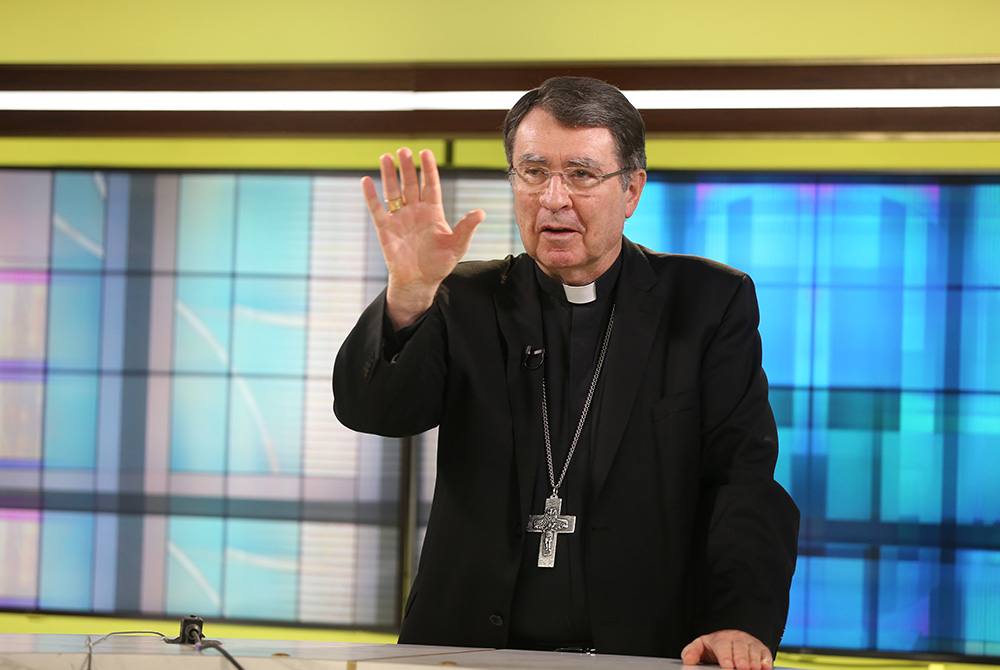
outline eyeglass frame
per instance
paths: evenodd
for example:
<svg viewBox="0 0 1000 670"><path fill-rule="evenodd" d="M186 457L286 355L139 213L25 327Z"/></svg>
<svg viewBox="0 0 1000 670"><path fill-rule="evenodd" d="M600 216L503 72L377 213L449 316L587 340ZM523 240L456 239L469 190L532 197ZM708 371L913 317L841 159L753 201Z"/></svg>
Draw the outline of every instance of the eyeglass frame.
<svg viewBox="0 0 1000 670"><path fill-rule="evenodd" d="M522 169L534 168L545 171L547 176L544 182L538 185L537 192L543 191L550 183L553 175L558 175L562 178L564 187L568 190L575 193L586 192L601 185L609 178L633 172L635 168L623 168L613 172L602 174L592 175L599 180L596 184L582 191L578 191L567 180L567 174L570 170L564 171L559 171L551 170L543 166L528 166ZM505 173L509 179L515 175L522 180L526 186L530 186L525 178L518 172L518 168L510 167ZM572 168L578 170L586 168Z"/></svg>

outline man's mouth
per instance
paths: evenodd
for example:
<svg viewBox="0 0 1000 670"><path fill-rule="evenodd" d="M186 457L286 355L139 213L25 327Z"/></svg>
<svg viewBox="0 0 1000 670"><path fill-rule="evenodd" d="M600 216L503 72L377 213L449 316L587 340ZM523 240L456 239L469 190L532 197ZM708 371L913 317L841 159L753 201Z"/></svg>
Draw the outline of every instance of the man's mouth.
<svg viewBox="0 0 1000 670"><path fill-rule="evenodd" d="M576 229L568 227L552 226L544 226L541 231L542 234L552 236L567 236L578 232Z"/></svg>

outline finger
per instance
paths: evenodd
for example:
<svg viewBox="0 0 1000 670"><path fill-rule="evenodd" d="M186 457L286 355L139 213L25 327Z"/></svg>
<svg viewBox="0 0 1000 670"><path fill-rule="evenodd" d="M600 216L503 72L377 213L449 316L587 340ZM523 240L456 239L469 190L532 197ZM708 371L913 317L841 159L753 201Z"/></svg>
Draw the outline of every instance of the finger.
<svg viewBox="0 0 1000 670"><path fill-rule="evenodd" d="M751 658L749 645L735 639L732 644L733 656L733 666L739 670L751 670Z"/></svg>
<svg viewBox="0 0 1000 670"><path fill-rule="evenodd" d="M380 172L383 190L383 195L386 200L393 200L399 198L401 194L394 158L391 154L387 153L380 156Z"/></svg>
<svg viewBox="0 0 1000 670"><path fill-rule="evenodd" d="M716 643L713 649L714 654L720 667L730 670L735 668L733 645L729 638L724 638L723 641Z"/></svg>
<svg viewBox="0 0 1000 670"><path fill-rule="evenodd" d="M415 163L414 164L412 151L406 147L402 147L397 152L399 163L400 182L402 197L409 203L415 203L420 201L419 184Z"/></svg>
<svg viewBox="0 0 1000 670"><path fill-rule="evenodd" d="M386 210L383 208L381 199L378 196L374 181L371 177L365 176L361 181L363 197L374 222L379 223L386 214Z"/></svg>
<svg viewBox="0 0 1000 670"><path fill-rule="evenodd" d="M433 204L441 204L441 190L439 174L435 158L432 151L424 149L420 152L421 174L421 199L426 202Z"/></svg>
<svg viewBox="0 0 1000 670"><path fill-rule="evenodd" d="M748 644L748 650L750 670L770 670L773 663L770 650L756 639L752 639Z"/></svg>

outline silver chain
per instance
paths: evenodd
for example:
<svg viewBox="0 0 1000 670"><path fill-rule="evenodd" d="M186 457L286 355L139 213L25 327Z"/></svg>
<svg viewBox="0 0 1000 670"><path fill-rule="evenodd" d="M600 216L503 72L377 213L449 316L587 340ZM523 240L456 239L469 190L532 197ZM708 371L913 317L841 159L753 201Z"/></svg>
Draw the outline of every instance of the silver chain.
<svg viewBox="0 0 1000 670"><path fill-rule="evenodd" d="M613 326L615 307L613 303L608 324L592 382L574 436L558 481L555 480L548 416L545 378L543 373L542 380L542 417L549 477L554 495L562 484L573 456L591 405L605 357Z"/></svg>

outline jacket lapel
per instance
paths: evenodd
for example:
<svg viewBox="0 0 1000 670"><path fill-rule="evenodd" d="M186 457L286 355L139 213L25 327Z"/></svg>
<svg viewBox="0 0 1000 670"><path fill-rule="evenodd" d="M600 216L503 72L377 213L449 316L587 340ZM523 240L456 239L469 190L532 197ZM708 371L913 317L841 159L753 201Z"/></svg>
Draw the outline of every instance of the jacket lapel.
<svg viewBox="0 0 1000 670"><path fill-rule="evenodd" d="M664 304L663 293L665 289L649 262L638 246L625 239L623 243L624 265L616 288L615 305L615 323L605 363L604 381L605 389L601 419L597 429L593 474L594 496L599 493L611 467L625 431L655 338Z"/></svg>
<svg viewBox="0 0 1000 670"><path fill-rule="evenodd" d="M542 434L541 405L541 383L543 372L542 365L532 370L523 364L525 348L536 350L543 347L543 334L540 302L534 272L534 263L528 255L521 255L515 259L509 273L494 296L497 319L506 347L506 382L513 426L514 448L519 487L522 517L526 518L530 506L538 464L537 446Z"/></svg>

